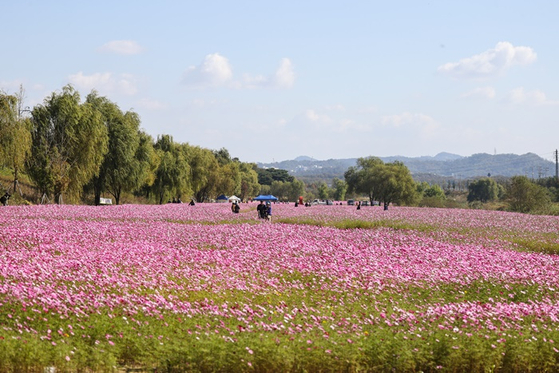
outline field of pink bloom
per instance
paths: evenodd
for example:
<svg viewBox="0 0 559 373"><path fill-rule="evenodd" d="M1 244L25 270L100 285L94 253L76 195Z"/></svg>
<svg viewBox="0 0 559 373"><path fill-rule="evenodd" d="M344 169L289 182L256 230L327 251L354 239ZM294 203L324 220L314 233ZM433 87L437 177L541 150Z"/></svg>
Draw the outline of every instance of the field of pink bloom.
<svg viewBox="0 0 559 373"><path fill-rule="evenodd" d="M255 203L241 204L241 214L231 213L229 204L89 206L8 206L0 210L0 371L40 371L51 366L63 371L118 371L132 367L149 371L440 371L559 371L559 218L494 211L392 207L386 212L380 207L327 206L295 207L291 204L273 204L273 222L257 219Z"/></svg>

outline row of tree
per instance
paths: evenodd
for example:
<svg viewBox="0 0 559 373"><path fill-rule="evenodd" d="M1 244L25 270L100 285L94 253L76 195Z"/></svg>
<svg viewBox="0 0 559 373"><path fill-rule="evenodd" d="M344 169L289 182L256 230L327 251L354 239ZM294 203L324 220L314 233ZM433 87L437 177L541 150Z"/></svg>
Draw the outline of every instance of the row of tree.
<svg viewBox="0 0 559 373"><path fill-rule="evenodd" d="M508 204L509 210L523 213L538 212L550 212L548 210L552 201L557 202L559 195L559 184L556 178L551 177L539 180L536 183L525 176L515 176L503 183L499 183L491 178L481 178L468 184L468 194L467 199L470 204L483 203L498 201L504 201Z"/></svg>
<svg viewBox="0 0 559 373"><path fill-rule="evenodd" d="M30 111L22 107L23 90L14 95L0 94L0 163L14 172L13 189L16 190L20 173L26 173L43 198L59 203L84 201L84 196L93 196L96 205L105 193L112 195L118 205L126 192L157 203L163 203L173 198L193 198L199 201L211 200L221 194L236 195L245 200L259 193L272 194L284 201L295 201L302 195L307 200L313 198L343 200L348 196L366 196L372 202L377 201L387 206L392 203L407 205L420 204L437 206L447 197L440 186L414 181L408 168L399 161L387 163L376 157L358 158L356 166L348 168L344 175L345 180L334 178L330 187L323 181L306 185L289 174L286 170L271 168L258 168L255 164L241 162L224 148L214 151L185 143L176 143L170 135L161 135L155 140L141 129L139 115L132 111L122 111L117 104L93 91L82 101L79 93L70 86L66 86L59 92L55 92ZM482 178L469 183L467 200L471 203L483 203L505 199L513 211L528 212L536 210L553 200L559 200L559 185L554 177L536 184L525 177L518 176L498 184L493 178Z"/></svg>
<svg viewBox="0 0 559 373"><path fill-rule="evenodd" d="M408 168L399 161L387 163L375 157L357 159L357 165L348 169L344 175L348 193L355 193L367 196L371 202L376 201L383 203L386 207L391 203L395 203L407 205L420 205L438 207L445 207L446 193L438 184L431 185L425 182L415 182L412 177ZM512 211L526 213L555 213L551 208L551 203L559 201L559 181L555 178L539 179L536 183L525 176L515 176L498 181L489 177L479 179L469 182L467 200L471 206L477 208L482 204L494 201L505 203L502 207ZM345 192L343 182L335 179L330 190L324 185L318 188L318 195L338 195L341 191Z"/></svg>
<svg viewBox="0 0 559 373"><path fill-rule="evenodd" d="M122 111L117 104L93 91L82 101L79 93L72 86L66 86L59 92L55 92L31 110L22 109L21 105L23 94L15 95L0 94L0 158L3 165L13 170L15 190L21 172L25 172L44 198L53 199L56 203L77 202L85 195L93 194L97 204L104 193L110 193L119 204L124 193L133 193L162 204L172 198L194 198L200 202L215 197L220 194L237 195L243 199L256 195L260 189L256 165L232 159L226 149L214 151L185 143L176 143L170 135L161 135L155 140L141 129L139 116L133 111Z"/></svg>

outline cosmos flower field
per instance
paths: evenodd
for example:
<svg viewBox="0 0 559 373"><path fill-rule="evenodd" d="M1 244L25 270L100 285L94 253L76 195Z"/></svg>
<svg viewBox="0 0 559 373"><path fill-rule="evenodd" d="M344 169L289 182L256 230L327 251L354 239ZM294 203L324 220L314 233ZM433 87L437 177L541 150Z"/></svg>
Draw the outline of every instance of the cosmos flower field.
<svg viewBox="0 0 559 373"><path fill-rule="evenodd" d="M0 371L38 371L54 366L59 371L220 371L311 371L434 371L559 371L559 218L494 211L392 207L386 212L381 207L325 206L301 207L285 204L273 205L273 223L256 219L256 204L241 204L241 214L232 214L228 204L168 205L158 206L7 206L0 210Z"/></svg>

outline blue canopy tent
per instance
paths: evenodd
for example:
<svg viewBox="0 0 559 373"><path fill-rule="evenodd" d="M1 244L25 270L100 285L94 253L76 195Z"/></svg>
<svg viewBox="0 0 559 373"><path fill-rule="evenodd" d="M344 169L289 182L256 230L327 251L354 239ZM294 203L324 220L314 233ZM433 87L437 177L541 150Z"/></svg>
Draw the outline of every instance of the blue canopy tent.
<svg viewBox="0 0 559 373"><path fill-rule="evenodd" d="M216 198L216 202L223 203L229 202L228 201L228 197L222 194L223 195L221 195Z"/></svg>
<svg viewBox="0 0 559 373"><path fill-rule="evenodd" d="M260 195L256 197L252 200L259 201L278 201L278 198L272 195Z"/></svg>

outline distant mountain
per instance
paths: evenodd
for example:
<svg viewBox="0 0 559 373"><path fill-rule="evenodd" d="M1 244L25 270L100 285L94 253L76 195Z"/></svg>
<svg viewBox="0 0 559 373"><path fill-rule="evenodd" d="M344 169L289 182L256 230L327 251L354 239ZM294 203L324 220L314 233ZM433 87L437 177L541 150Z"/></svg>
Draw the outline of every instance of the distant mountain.
<svg viewBox="0 0 559 373"><path fill-rule="evenodd" d="M300 156L293 159L296 161L315 161L315 159L311 157L307 156Z"/></svg>
<svg viewBox="0 0 559 373"><path fill-rule="evenodd" d="M510 177L517 175L524 175L535 178L554 175L555 164L532 153L520 155L510 154L499 154L493 155L485 153L476 154L466 157L450 153L443 152L435 156L409 157L400 156L378 157L386 162L400 161L407 166L414 177L429 175L456 178L472 178L490 175ZM342 178L348 168L356 165L357 158L342 159L316 160L305 156L292 160L270 163L259 163L258 166L268 168L273 167L287 170L290 174L300 179L308 181L323 180L329 182L334 178Z"/></svg>

